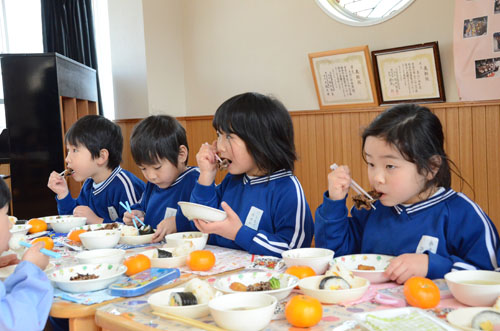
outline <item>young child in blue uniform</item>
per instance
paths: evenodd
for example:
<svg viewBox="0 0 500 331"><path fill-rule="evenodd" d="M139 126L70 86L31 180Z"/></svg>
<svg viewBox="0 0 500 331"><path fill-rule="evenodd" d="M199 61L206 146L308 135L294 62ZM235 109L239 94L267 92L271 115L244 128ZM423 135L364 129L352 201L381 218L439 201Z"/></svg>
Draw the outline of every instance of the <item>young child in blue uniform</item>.
<svg viewBox="0 0 500 331"><path fill-rule="evenodd" d="M160 242L167 233L189 231L193 228L180 210L177 201L189 201L192 190L199 176L199 168L187 166L189 151L185 129L181 125L174 117L163 115L149 117L140 122L133 130L130 142L133 159L139 167L147 180L146 189L139 203L132 206L132 213L137 216L147 224L156 229L152 242ZM131 225L133 215L127 212L123 217L124 224Z"/></svg>
<svg viewBox="0 0 500 331"><path fill-rule="evenodd" d="M370 210L352 208L350 218L346 206L346 198L351 180L348 166L339 167L328 175L328 190L325 194L323 203L316 211L315 224L316 246L333 249L337 256L359 253L376 253L396 256L384 272L391 280L402 283L412 276L421 276L433 279L442 277L450 271L468 269L495 270L499 263L498 248L499 237L494 225L478 205L465 195L451 189L450 163L444 151L444 136L440 120L427 108L411 104L401 104L383 112L365 129L362 136L363 156L368 166L368 177L371 185L381 196Z"/></svg>
<svg viewBox="0 0 500 331"><path fill-rule="evenodd" d="M75 122L68 131L65 138L67 150L66 162L68 168L74 171L72 175L73 179L79 182L85 181L77 199L71 198L65 178L54 171L49 176L48 187L57 194L56 198L59 214L71 214L86 217L89 224L100 223L108 223L122 220L125 209L118 203L127 201L131 204L135 204L140 198L144 190L144 183L134 175L120 167L122 159L123 139L120 127L104 117L95 115L87 115Z"/></svg>
<svg viewBox="0 0 500 331"><path fill-rule="evenodd" d="M13 330L43 330L47 321L48 315L52 305L53 297L53 288L49 280L43 271L47 265L49 261L48 257L40 253L40 249L45 245L40 242L35 244L25 252L20 263L16 266L15 270L4 282L0 281L0 330L4 331ZM0 179L0 221L0 253L9 249L8 243L11 236L9 230L12 225L8 218L7 212L9 207L10 195L9 189L3 179Z"/></svg>
<svg viewBox="0 0 500 331"><path fill-rule="evenodd" d="M196 157L200 171L200 177L190 197L193 202L225 210L228 217L220 222L206 222L202 220L193 220L196 226L200 231L211 234L208 243L231 248L245 250L252 254L280 256L282 252L291 249L310 246L314 230L312 215L298 179L293 175L294 163L296 159L292 120L287 110L282 103L275 99L256 93L245 93L233 97L224 102L216 111L212 124L218 135L217 143L202 145ZM219 186L215 186L214 182L217 170L216 154L229 162L227 169L229 173Z"/></svg>

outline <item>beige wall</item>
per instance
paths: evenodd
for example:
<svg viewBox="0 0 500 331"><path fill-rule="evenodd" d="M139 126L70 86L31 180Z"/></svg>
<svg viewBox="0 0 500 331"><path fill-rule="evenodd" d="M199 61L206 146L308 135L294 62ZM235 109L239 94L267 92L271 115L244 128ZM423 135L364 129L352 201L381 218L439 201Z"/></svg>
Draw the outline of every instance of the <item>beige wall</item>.
<svg viewBox="0 0 500 331"><path fill-rule="evenodd" d="M290 110L303 110L318 109L318 105L307 55L308 53L363 45L368 44L370 51L432 41L439 41L447 101L458 101L457 92L453 70L452 41L454 0L416 0L406 11L392 19L381 24L369 27L354 27L345 25L330 18L317 6L314 0L142 0L145 38L145 52L147 68L147 89L144 93L147 99L149 113L168 113L178 116L189 116L213 114L217 107L226 99L238 93L252 91L272 94L281 99ZM116 107L117 118L134 118L141 114L126 108ZM130 48L132 44L122 45Z"/></svg>

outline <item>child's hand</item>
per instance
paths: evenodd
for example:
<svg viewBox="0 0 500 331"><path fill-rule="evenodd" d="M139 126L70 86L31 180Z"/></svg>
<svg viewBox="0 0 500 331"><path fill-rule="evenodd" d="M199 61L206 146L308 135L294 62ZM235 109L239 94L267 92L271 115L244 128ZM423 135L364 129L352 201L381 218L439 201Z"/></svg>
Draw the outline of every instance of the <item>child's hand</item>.
<svg viewBox="0 0 500 331"><path fill-rule="evenodd" d="M38 266L41 270L45 269L49 262L49 257L41 253L40 250L44 247L44 243L42 242L37 242L25 252L22 258L23 261L28 261Z"/></svg>
<svg viewBox="0 0 500 331"><path fill-rule="evenodd" d="M103 223L104 219L96 215L88 206L81 205L76 207L73 211L73 215L75 216L82 217L86 217L87 219L87 224L98 224Z"/></svg>
<svg viewBox="0 0 500 331"><path fill-rule="evenodd" d="M403 254L391 260L391 261L384 273L387 277L396 282L402 284L408 279L413 276L417 276L426 277L428 270L428 266L429 260L427 254L421 254L411 253L409 254Z"/></svg>
<svg viewBox="0 0 500 331"><path fill-rule="evenodd" d="M329 198L332 200L342 200L347 195L351 181L350 171L347 165L342 165L328 174L328 186Z"/></svg>
<svg viewBox="0 0 500 331"><path fill-rule="evenodd" d="M243 225L238 215L224 202L222 202L221 205L228 217L224 220L219 222L208 222L198 219L193 220L196 226L201 232L206 233L212 233L217 234L223 237L234 241L238 232Z"/></svg>
<svg viewBox="0 0 500 331"><path fill-rule="evenodd" d="M123 221L126 225L131 226L133 226L133 221L134 215L138 217L140 220L144 222L144 217L145 213L143 211L139 210L132 210L132 213L126 212L123 215ZM138 226L140 226L139 223Z"/></svg>
<svg viewBox="0 0 500 331"><path fill-rule="evenodd" d="M62 199L66 197L68 195L69 191L67 183L64 177L59 175L60 174L54 171L50 174L47 186L55 193L57 194L58 199Z"/></svg>
<svg viewBox="0 0 500 331"><path fill-rule="evenodd" d="M161 221L157 226L156 231L153 236L152 241L154 243L159 242L168 234L177 232L176 225L175 216L171 216Z"/></svg>
<svg viewBox="0 0 500 331"><path fill-rule="evenodd" d="M8 254L10 255L1 256L0 259L0 268L6 267L6 266L18 264L20 261L17 257L17 255L15 254Z"/></svg>
<svg viewBox="0 0 500 331"><path fill-rule="evenodd" d="M214 182L217 171L216 160L216 141L214 141L211 146L207 143L202 144L199 151L196 156L197 163L200 170L200 175L198 181L201 185L210 185Z"/></svg>

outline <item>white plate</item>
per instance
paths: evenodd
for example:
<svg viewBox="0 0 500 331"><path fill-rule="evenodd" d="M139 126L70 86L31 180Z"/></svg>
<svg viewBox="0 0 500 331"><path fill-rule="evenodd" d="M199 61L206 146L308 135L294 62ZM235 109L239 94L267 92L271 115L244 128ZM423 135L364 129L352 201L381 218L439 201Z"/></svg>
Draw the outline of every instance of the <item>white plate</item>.
<svg viewBox="0 0 500 331"><path fill-rule="evenodd" d="M380 254L354 254L334 258L330 265L332 265L340 261L346 268L352 271L355 276L362 277L367 279L373 284L377 283L381 283L391 281L384 274L385 269L387 268L390 262L395 256L384 255ZM358 266L361 264L375 267L375 270L358 270Z"/></svg>
<svg viewBox="0 0 500 331"><path fill-rule="evenodd" d="M140 245L144 244L151 243L154 234L147 234L147 235L127 236L121 236L119 241L121 244L136 245Z"/></svg>
<svg viewBox="0 0 500 331"><path fill-rule="evenodd" d="M463 330L472 331L476 331L471 326L472 320L476 315L483 311L487 310L498 311L490 307L469 307L465 308L460 308L453 311L447 314L447 319L450 324Z"/></svg>
<svg viewBox="0 0 500 331"><path fill-rule="evenodd" d="M157 258L153 257L158 255L156 247L155 249L151 249L140 253L149 257L151 261L151 267L162 268L178 268L186 265L186 260L189 255L179 256L175 256L167 258ZM171 252L176 247L163 247L160 249Z"/></svg>
<svg viewBox="0 0 500 331"><path fill-rule="evenodd" d="M187 306L170 306L169 301L171 293L176 292L184 292L184 287L170 289L158 292L150 296L147 303L151 306L154 311L162 313L168 313L186 317L191 318L200 318L208 315L209 313L208 302L204 304L191 305Z"/></svg>
<svg viewBox="0 0 500 331"><path fill-rule="evenodd" d="M361 298L368 288L370 283L367 279L356 276L352 282L353 286L351 289L341 289L337 290L323 289L319 289L319 285L322 279L329 276L313 276L301 279L298 284L300 288L304 293L304 294L315 298L324 303L332 304L352 302Z"/></svg>
<svg viewBox="0 0 500 331"><path fill-rule="evenodd" d="M274 296L279 300L286 298L298 283L299 279L292 275L284 273L280 273L264 271L249 271L221 277L216 280L213 287L225 293L243 293L230 289L230 285L234 282L239 282L247 286L253 284L270 280L272 277L277 278L280 282L280 289L265 291L259 291L259 293L266 293Z"/></svg>
<svg viewBox="0 0 500 331"><path fill-rule="evenodd" d="M207 221L213 221L211 222L221 221L227 218L227 216L225 212L221 210L203 205L189 202L180 201L178 204L181 208L182 212L186 218L190 220L197 219L201 219Z"/></svg>
<svg viewBox="0 0 500 331"><path fill-rule="evenodd" d="M33 227L29 224L20 224L16 225L13 225L11 229L9 230L11 234L13 234L26 235L31 227Z"/></svg>
<svg viewBox="0 0 500 331"><path fill-rule="evenodd" d="M115 281L123 274L127 271L127 267L119 264L107 264L82 264L74 266L56 269L48 274L49 279L59 288L65 291L74 293L81 292L87 292L100 290L105 288ZM94 274L100 277L96 279L71 281L70 278L77 275L78 273L83 274Z"/></svg>

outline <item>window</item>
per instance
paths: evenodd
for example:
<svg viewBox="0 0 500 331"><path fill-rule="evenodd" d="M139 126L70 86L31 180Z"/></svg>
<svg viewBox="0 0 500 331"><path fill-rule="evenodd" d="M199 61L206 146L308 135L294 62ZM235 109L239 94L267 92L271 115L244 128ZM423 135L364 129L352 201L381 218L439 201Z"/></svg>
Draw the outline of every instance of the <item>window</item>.
<svg viewBox="0 0 500 331"><path fill-rule="evenodd" d="M397 15L409 6L414 0L316 0L318 6L331 17L345 24L357 26L365 26L377 24L385 21Z"/></svg>

